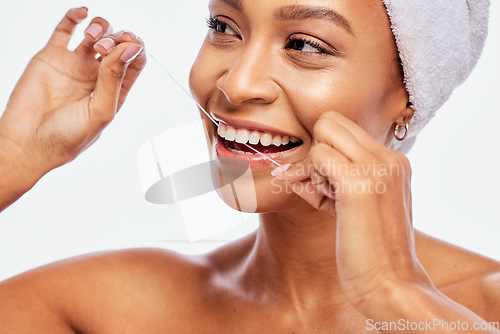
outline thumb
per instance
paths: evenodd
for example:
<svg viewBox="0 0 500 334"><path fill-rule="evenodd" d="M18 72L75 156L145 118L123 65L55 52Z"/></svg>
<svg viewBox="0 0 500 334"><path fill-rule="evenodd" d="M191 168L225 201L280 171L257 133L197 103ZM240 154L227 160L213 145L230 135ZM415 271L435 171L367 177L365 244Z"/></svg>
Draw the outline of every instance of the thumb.
<svg viewBox="0 0 500 334"><path fill-rule="evenodd" d="M118 108L118 102L122 85L128 66L143 49L142 45L135 43L121 43L112 49L110 53L105 56L100 65L96 85L89 104L89 110L91 122L97 126L102 127L110 123L113 119Z"/></svg>

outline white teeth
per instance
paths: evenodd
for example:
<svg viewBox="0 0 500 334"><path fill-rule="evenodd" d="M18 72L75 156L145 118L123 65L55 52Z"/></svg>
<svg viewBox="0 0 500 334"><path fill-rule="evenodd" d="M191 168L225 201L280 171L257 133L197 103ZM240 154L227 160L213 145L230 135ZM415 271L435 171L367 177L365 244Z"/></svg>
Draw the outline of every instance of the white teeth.
<svg viewBox="0 0 500 334"><path fill-rule="evenodd" d="M240 155L253 155L253 154L249 152L243 152L245 151L236 150L228 147L226 148L232 152L232 153Z"/></svg>
<svg viewBox="0 0 500 334"><path fill-rule="evenodd" d="M260 134L258 131L252 131L249 138L249 143L253 145L257 145L259 143L261 135Z"/></svg>
<svg viewBox="0 0 500 334"><path fill-rule="evenodd" d="M245 144L249 141L250 134L250 131L245 129L241 129L236 132L236 140L234 140L238 143Z"/></svg>
<svg viewBox="0 0 500 334"><path fill-rule="evenodd" d="M265 133L254 130L254 131L249 130L245 129L236 129L223 123L219 123L217 132L219 136L223 138L227 141L236 141L237 143L246 144L256 145L260 142L263 146L267 146L274 145L278 147L282 145L287 145L291 142L292 143L297 143L301 140L295 137L276 135L269 133ZM253 154L247 152L246 154Z"/></svg>
<svg viewBox="0 0 500 334"><path fill-rule="evenodd" d="M272 135L268 133L265 133L261 135L261 137L260 141L263 146L270 146L272 142Z"/></svg>
<svg viewBox="0 0 500 334"><path fill-rule="evenodd" d="M280 145L281 147L282 141L282 137L280 135L276 135L278 136L273 137L272 142L272 144L279 147Z"/></svg>
<svg viewBox="0 0 500 334"><path fill-rule="evenodd" d="M221 123L218 128L218 135L224 138L226 135L227 129L227 125Z"/></svg>
<svg viewBox="0 0 500 334"><path fill-rule="evenodd" d="M236 138L236 130L232 127L228 127L224 138L228 141L234 141Z"/></svg>

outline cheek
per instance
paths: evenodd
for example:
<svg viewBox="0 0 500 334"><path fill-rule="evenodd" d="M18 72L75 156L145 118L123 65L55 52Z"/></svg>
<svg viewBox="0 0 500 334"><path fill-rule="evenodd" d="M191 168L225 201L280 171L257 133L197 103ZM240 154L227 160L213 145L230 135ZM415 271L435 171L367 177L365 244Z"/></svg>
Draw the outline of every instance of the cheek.
<svg viewBox="0 0 500 334"><path fill-rule="evenodd" d="M201 105L204 98L202 97L207 96L209 88L207 83L207 79L202 73L204 68L203 64L200 60L200 54L192 65L189 77L189 86L192 94L195 98Z"/></svg>
<svg viewBox="0 0 500 334"><path fill-rule="evenodd" d="M221 72L218 65L219 59L211 55L206 46L205 42L191 68L189 79L189 86L192 94L202 106L204 105L211 93L215 90L219 72Z"/></svg>
<svg viewBox="0 0 500 334"><path fill-rule="evenodd" d="M344 73L334 70L323 73L317 73L312 77L304 76L287 81L295 84L288 86L289 91L288 95L297 117L307 130L311 133L315 123L322 113L329 111L336 111L342 114L360 126L378 141L383 142L388 129L391 123L388 119L386 109L387 95L383 84L366 76L355 73Z"/></svg>
<svg viewBox="0 0 500 334"><path fill-rule="evenodd" d="M294 111L297 117L305 128L311 133L314 125L322 113L330 111L336 111L359 124L363 124L363 103L359 101L365 98L357 92L357 88L353 81L351 76L335 73L335 69L330 71L312 73L292 78L288 78L287 95Z"/></svg>

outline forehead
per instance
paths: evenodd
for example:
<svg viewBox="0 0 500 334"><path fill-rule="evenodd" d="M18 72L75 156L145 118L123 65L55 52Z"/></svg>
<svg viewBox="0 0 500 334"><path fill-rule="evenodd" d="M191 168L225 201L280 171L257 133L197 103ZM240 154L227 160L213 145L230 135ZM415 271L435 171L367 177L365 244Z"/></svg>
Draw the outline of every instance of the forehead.
<svg viewBox="0 0 500 334"><path fill-rule="evenodd" d="M352 25L359 29L364 26L371 25L378 25L386 26L389 21L388 15L382 0L210 0L210 7L220 4L227 6L248 16L256 15L279 20L284 18L293 19L321 19L322 13L324 19L329 19L343 25L348 30L352 31Z"/></svg>
<svg viewBox="0 0 500 334"><path fill-rule="evenodd" d="M327 8L344 8L348 7L352 8L355 7L360 8L364 7L370 9L385 8L382 0L210 0L209 3L223 3L238 10L243 11L250 5L258 3L259 7L265 6L270 7L291 6L295 5L312 6L321 6Z"/></svg>

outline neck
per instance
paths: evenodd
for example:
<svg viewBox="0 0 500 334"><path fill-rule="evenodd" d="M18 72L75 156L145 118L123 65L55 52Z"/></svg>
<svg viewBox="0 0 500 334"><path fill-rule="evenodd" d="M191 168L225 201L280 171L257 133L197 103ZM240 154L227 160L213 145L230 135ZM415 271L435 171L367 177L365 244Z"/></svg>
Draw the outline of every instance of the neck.
<svg viewBox="0 0 500 334"><path fill-rule="evenodd" d="M345 303L345 298L341 290L338 277L335 252L336 246L336 220L328 213L316 210L311 207L296 209L284 212L261 214L260 227L256 235L256 239L247 263L247 270L249 282L261 282L261 286L266 290L271 290L274 294L284 298L286 302L293 303L296 308L301 308L308 305L331 305L332 301Z"/></svg>

